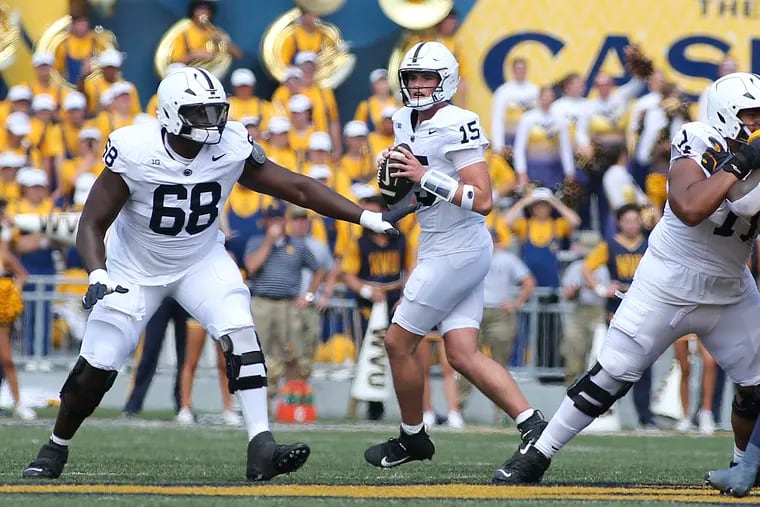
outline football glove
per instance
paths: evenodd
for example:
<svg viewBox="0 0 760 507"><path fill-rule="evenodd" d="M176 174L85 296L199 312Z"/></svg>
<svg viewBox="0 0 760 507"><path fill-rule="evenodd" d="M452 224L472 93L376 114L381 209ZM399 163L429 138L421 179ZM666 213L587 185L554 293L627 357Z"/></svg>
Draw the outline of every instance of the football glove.
<svg viewBox="0 0 760 507"><path fill-rule="evenodd" d="M760 136L753 134L748 140L747 144L745 144L731 157L726 158L724 162L720 164L719 168L732 174L742 181L752 170L760 167ZM717 143L713 143L713 148ZM712 149L708 147L708 152Z"/></svg>
<svg viewBox="0 0 760 507"><path fill-rule="evenodd" d="M107 295L113 293L127 293L128 289L111 280L106 270L102 269L96 269L89 274L89 285L86 293L82 300L84 309L91 309L96 303Z"/></svg>
<svg viewBox="0 0 760 507"><path fill-rule="evenodd" d="M421 204L417 203L416 204L393 210L382 212L375 212L367 210L363 211L360 217L360 224L364 227L371 230L376 233L387 234L391 236L398 236L399 232L394 226L396 222L419 208Z"/></svg>

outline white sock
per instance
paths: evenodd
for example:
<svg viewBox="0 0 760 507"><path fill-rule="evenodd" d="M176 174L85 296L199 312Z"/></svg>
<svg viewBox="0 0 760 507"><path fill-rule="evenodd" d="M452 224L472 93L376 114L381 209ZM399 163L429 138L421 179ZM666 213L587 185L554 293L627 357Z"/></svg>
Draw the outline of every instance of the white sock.
<svg viewBox="0 0 760 507"><path fill-rule="evenodd" d="M733 456L732 461L737 464L742 462L743 461L745 452L741 450L734 444L733 449Z"/></svg>
<svg viewBox="0 0 760 507"><path fill-rule="evenodd" d="M575 436L592 422L594 418L583 413L575 407L573 402L569 397L565 396L561 405L538 440L536 441L535 446L538 450L548 458L552 457Z"/></svg>
<svg viewBox="0 0 760 507"><path fill-rule="evenodd" d="M269 431L267 387L262 387L253 389L239 390L235 392L247 429L249 442L255 436L262 432Z"/></svg>
<svg viewBox="0 0 760 507"><path fill-rule="evenodd" d="M401 429L405 434L409 435L413 435L419 433L424 427L423 421L416 425L408 425L402 422L401 425Z"/></svg>
<svg viewBox="0 0 760 507"><path fill-rule="evenodd" d="M58 437L54 434L51 434L51 441L56 444L62 446L68 447L70 445L71 439L63 439ZM742 455L743 457L743 452Z"/></svg>
<svg viewBox="0 0 760 507"><path fill-rule="evenodd" d="M517 425L521 424L532 416L535 412L534 408L529 408L518 414L516 418L515 417L515 422Z"/></svg>

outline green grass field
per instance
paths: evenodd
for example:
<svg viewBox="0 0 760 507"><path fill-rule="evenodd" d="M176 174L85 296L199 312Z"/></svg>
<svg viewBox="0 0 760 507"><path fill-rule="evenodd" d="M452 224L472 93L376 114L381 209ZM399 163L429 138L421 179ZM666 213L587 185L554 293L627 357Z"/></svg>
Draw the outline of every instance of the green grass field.
<svg viewBox="0 0 760 507"><path fill-rule="evenodd" d="M432 432L438 450L432 462L415 463L390 470L378 470L363 462L363 449L393 435L391 424L378 427L342 425L307 428L275 426L275 434L281 442L305 441L313 448L308 464L295 474L275 479L268 485L250 485L244 481L246 433L215 426L180 428L156 419L136 423L108 418L114 414L99 410L98 418L85 424L74 442L66 469L60 480L42 483L22 480L20 474L49 434L50 420L31 426L0 418L0 505L88 506L106 502L110 505L199 505L254 506L381 506L396 505L435 506L516 505L520 506L569 505L670 505L739 503L701 486L702 475L709 469L726 466L730 458L731 436L726 432L713 437L684 436L666 433L658 435L581 436L556 457L541 486L513 488L487 486L494 471L513 451L519 440L514 429L500 430L475 426L464 433ZM757 505L760 496L750 496L745 502ZM152 415L157 419L166 418L166 414Z"/></svg>

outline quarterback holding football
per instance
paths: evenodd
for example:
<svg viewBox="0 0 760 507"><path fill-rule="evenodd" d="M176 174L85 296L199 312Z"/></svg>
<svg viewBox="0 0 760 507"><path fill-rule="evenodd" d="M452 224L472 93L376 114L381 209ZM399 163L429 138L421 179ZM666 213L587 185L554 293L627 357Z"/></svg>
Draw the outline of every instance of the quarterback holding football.
<svg viewBox="0 0 760 507"><path fill-rule="evenodd" d="M417 202L417 218L421 229L417 264L409 278L385 339L402 420L400 436L366 449L365 459L374 466L388 468L412 461L432 458L435 449L423 425L423 372L416 362L414 351L421 339L435 326L444 338L447 357L452 366L516 421L524 442L531 442L538 437L546 424L540 412L531 407L506 369L479 351L478 334L484 303L484 278L490 267L493 245L484 220L492 206L491 180L484 154L488 144L477 114L450 104L459 84L459 64L447 48L438 42L419 42L406 53L399 70L399 78L405 106L392 116L396 146L384 153L378 164L378 183L389 207L395 209Z"/></svg>

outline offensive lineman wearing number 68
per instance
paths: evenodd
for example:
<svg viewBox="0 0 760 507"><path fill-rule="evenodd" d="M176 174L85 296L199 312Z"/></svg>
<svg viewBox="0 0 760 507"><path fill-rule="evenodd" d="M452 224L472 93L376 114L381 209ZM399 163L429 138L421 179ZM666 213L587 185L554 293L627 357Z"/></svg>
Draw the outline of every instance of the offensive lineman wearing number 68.
<svg viewBox="0 0 760 507"><path fill-rule="evenodd" d="M565 398L540 438L533 445L521 447L500 471L502 484L519 484L539 482L552 457L578 433L611 407L656 359L681 336L695 333L716 360L738 386L732 407L734 438L733 464L740 464L734 472L722 471L708 473L707 481L715 488L728 492L746 492L755 480L753 472L744 490L738 483L747 482L742 464L752 429L760 411L760 293L746 265L757 237L760 203L760 75L734 72L715 81L707 91L708 122L687 122L672 140L668 200L663 216L649 237L649 247L638 266L634 280L612 320L596 364L570 387Z"/></svg>
<svg viewBox="0 0 760 507"><path fill-rule="evenodd" d="M391 224L415 208L400 209L386 213L370 212L345 199L313 179L293 173L269 160L239 122L227 122L228 102L220 81L204 70L188 67L168 74L158 86L158 125L134 125L115 130L110 136L103 157L106 167L92 188L80 220L76 244L89 274L90 285L83 301L90 314L79 357L62 388L60 407L51 437L22 475L28 478L58 478L67 460L69 443L84 419L91 415L113 383L118 371L135 349L140 332L165 297L172 296L221 344L227 363L228 387L239 401L248 432L246 477L251 481L268 480L280 474L292 472L304 464L311 450L306 444L277 445L268 427L266 366L250 311L250 294L234 262L225 251L223 236L219 229L219 215L235 182L255 191L270 194L331 217L357 223L378 233L398 234ZM105 232L113 224L106 255Z"/></svg>
<svg viewBox="0 0 760 507"><path fill-rule="evenodd" d="M388 468L412 461L433 458L434 446L423 426L423 371L416 363L414 351L420 340L435 326L444 338L447 357L452 366L461 373L516 421L524 443L536 439L546 423L539 411L533 410L506 369L479 351L478 332L484 305L484 279L490 267L493 244L484 220L493 205L489 170L483 154L488 142L475 113L450 104L459 82L459 64L446 46L436 42L419 42L407 52L400 67L399 76L405 106L393 115L396 147L378 162L378 183L390 207L404 206L413 196L421 206L416 213L420 228L418 261L405 286L402 299L393 316L385 341L402 419L400 436L366 449L365 459L374 466ZM400 185L411 192L406 196L398 195ZM407 183L392 183L403 178Z"/></svg>

